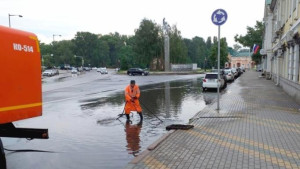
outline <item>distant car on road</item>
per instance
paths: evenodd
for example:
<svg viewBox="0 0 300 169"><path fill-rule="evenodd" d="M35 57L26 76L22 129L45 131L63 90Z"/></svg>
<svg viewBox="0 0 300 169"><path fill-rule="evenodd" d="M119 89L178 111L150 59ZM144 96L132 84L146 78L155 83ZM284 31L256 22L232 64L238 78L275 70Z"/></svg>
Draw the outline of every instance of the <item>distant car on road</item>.
<svg viewBox="0 0 300 169"><path fill-rule="evenodd" d="M89 67L83 67L83 70L86 71L90 71L92 69Z"/></svg>
<svg viewBox="0 0 300 169"><path fill-rule="evenodd" d="M42 73L43 76L47 76L50 77L55 75L55 74L54 70L50 69L46 70Z"/></svg>
<svg viewBox="0 0 300 169"><path fill-rule="evenodd" d="M97 71L98 72L102 74L108 74L108 72L106 68L104 67L100 68L98 68Z"/></svg>
<svg viewBox="0 0 300 169"><path fill-rule="evenodd" d="M76 68L72 68L71 73L72 74L77 74L78 72L78 70Z"/></svg>
<svg viewBox="0 0 300 169"><path fill-rule="evenodd" d="M130 68L127 72L127 73L129 76L140 75L145 76L149 75L149 72L140 68Z"/></svg>
<svg viewBox="0 0 300 169"><path fill-rule="evenodd" d="M54 73L54 75L59 75L59 70L57 69L53 69Z"/></svg>
<svg viewBox="0 0 300 169"><path fill-rule="evenodd" d="M203 79L203 82L202 87L204 91L210 88L215 89L219 88L218 87L218 85L220 89L221 87L221 89L226 87L226 84L223 76L220 76L220 80L218 83L218 73L216 72L212 72L214 73L207 73Z"/></svg>

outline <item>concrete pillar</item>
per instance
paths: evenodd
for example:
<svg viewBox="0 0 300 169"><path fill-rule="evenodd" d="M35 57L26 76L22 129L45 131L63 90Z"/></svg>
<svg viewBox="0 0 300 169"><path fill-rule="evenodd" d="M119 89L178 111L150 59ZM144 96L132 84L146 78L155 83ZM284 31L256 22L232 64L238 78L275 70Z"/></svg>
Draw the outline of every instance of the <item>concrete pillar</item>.
<svg viewBox="0 0 300 169"><path fill-rule="evenodd" d="M170 71L170 58L169 54L170 52L169 47L170 49L169 40L169 36L167 35L166 34L164 44L165 58L165 69L166 73L168 71Z"/></svg>
<svg viewBox="0 0 300 169"><path fill-rule="evenodd" d="M299 72L299 44L297 44L295 45L294 54L294 65L293 69L294 67L293 72L294 70L293 77L293 81L298 83L299 77L298 78Z"/></svg>
<svg viewBox="0 0 300 169"><path fill-rule="evenodd" d="M288 63L289 61L288 68L288 79L291 80L292 80L293 76L292 74L293 74L292 70L293 64L293 59L294 55L293 57L294 52L294 48L291 46L289 49L289 58Z"/></svg>

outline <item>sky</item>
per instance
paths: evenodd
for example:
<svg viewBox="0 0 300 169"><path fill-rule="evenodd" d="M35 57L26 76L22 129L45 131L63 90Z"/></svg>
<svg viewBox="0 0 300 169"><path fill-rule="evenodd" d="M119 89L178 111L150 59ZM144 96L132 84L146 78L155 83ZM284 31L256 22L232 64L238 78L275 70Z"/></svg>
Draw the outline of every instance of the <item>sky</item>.
<svg viewBox="0 0 300 169"><path fill-rule="evenodd" d="M117 32L124 35L134 35L134 30L138 28L141 21L145 18L150 19L161 25L164 17L171 26L176 24L181 33L182 37L191 39L196 36L202 37L206 40L209 36L213 37L218 35L218 27L212 23L211 18L213 11L220 8L225 10L228 15L228 19L226 23L221 26L221 37L226 37L229 47L237 43L233 41L236 34L245 35L247 26L254 27L257 21L262 21L264 12L264 0L0 0L0 25L5 26L9 25L8 14L22 15L22 18L11 16L11 27L13 28L35 33L41 42L50 43L53 41L53 35L61 35L61 37L55 36L55 41L64 40L69 40L75 37L76 32L85 31L101 35Z"/></svg>

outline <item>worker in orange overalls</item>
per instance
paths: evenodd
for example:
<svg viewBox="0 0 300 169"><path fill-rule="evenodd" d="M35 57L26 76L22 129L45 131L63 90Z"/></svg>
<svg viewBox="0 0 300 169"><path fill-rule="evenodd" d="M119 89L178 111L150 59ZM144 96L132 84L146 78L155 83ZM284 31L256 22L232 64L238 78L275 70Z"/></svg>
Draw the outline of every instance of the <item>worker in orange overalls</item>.
<svg viewBox="0 0 300 169"><path fill-rule="evenodd" d="M131 111L137 111L138 115L139 114L141 122L143 120L142 109L139 102L140 92L138 85L135 84L135 80L131 80L129 85L125 88L125 100L126 98L125 112L128 122L130 119L129 115Z"/></svg>

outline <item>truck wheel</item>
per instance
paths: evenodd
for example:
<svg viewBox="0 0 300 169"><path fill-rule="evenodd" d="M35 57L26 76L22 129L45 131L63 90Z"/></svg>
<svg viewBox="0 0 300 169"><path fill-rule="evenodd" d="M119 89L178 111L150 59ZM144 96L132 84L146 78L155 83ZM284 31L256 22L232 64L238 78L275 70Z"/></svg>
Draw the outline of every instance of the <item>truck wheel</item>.
<svg viewBox="0 0 300 169"><path fill-rule="evenodd" d="M0 169L6 169L6 160L5 156L4 149L1 139L0 140Z"/></svg>

